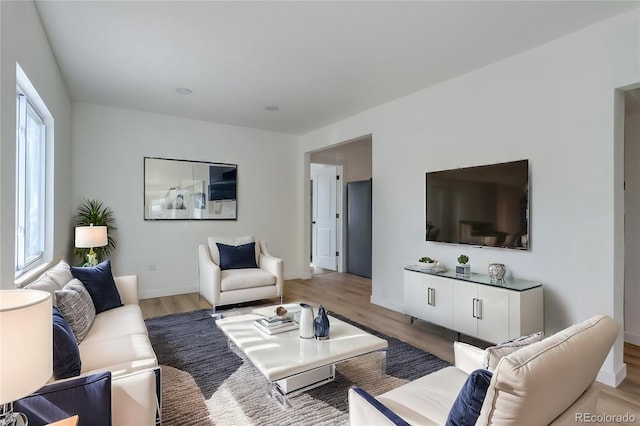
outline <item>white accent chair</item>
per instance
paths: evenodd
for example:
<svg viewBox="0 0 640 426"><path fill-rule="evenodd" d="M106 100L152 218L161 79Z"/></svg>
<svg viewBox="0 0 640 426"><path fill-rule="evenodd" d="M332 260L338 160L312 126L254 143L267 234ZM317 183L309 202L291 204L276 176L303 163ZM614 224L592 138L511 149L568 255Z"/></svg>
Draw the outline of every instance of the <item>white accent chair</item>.
<svg viewBox="0 0 640 426"><path fill-rule="evenodd" d="M281 304L283 299L283 260L273 256L268 252L266 243L262 241L256 241L253 236L245 237L208 237L208 244L198 244L199 284L200 295L213 305L212 315L216 316L216 307L218 306L279 297ZM255 252L257 268L235 269L221 270L220 265L220 255L216 243L237 246L255 242Z"/></svg>

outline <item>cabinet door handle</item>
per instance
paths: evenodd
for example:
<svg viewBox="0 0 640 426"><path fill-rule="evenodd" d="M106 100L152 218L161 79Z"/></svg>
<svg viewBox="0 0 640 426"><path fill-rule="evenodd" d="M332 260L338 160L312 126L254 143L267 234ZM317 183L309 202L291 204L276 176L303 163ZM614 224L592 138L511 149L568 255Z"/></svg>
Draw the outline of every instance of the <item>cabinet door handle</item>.
<svg viewBox="0 0 640 426"><path fill-rule="evenodd" d="M478 319L482 319L482 306L481 299L473 298L473 317Z"/></svg>
<svg viewBox="0 0 640 426"><path fill-rule="evenodd" d="M433 288L428 288L428 304L432 306L435 306L435 289Z"/></svg>

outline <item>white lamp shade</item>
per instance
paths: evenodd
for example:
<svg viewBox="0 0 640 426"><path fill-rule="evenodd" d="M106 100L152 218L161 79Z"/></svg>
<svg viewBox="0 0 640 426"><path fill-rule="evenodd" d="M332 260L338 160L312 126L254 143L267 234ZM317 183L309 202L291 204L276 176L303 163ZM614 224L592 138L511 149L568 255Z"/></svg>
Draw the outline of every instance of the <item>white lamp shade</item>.
<svg viewBox="0 0 640 426"><path fill-rule="evenodd" d="M91 225L89 226L81 226L75 228L75 247L80 248L89 248L106 246L108 243L107 230L107 226L97 226Z"/></svg>
<svg viewBox="0 0 640 426"><path fill-rule="evenodd" d="M34 290L0 290L0 404L5 404L20 399L38 389L46 383L52 375L53 363L52 302L49 292Z"/></svg>

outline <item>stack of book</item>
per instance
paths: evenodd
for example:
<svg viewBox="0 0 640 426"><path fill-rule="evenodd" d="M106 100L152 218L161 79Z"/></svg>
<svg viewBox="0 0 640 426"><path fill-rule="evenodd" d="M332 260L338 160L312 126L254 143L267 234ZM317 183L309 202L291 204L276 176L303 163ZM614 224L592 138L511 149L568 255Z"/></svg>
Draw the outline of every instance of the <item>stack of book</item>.
<svg viewBox="0 0 640 426"><path fill-rule="evenodd" d="M289 317L275 317L273 318L267 318L259 319L254 321L254 326L263 332L270 335L284 332L298 328L298 324Z"/></svg>

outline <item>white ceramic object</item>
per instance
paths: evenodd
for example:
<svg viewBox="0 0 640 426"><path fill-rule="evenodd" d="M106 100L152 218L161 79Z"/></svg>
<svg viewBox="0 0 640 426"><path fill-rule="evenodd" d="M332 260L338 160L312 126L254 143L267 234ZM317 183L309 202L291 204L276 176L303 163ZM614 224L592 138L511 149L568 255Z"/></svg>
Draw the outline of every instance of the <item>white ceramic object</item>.
<svg viewBox="0 0 640 426"><path fill-rule="evenodd" d="M306 339L315 338L314 327L314 316L313 309L311 305L305 303L301 303L300 306L299 336Z"/></svg>
<svg viewBox="0 0 640 426"><path fill-rule="evenodd" d="M439 263L436 259L434 262L424 262L418 261L418 265L425 269L431 269L435 268L438 264Z"/></svg>

